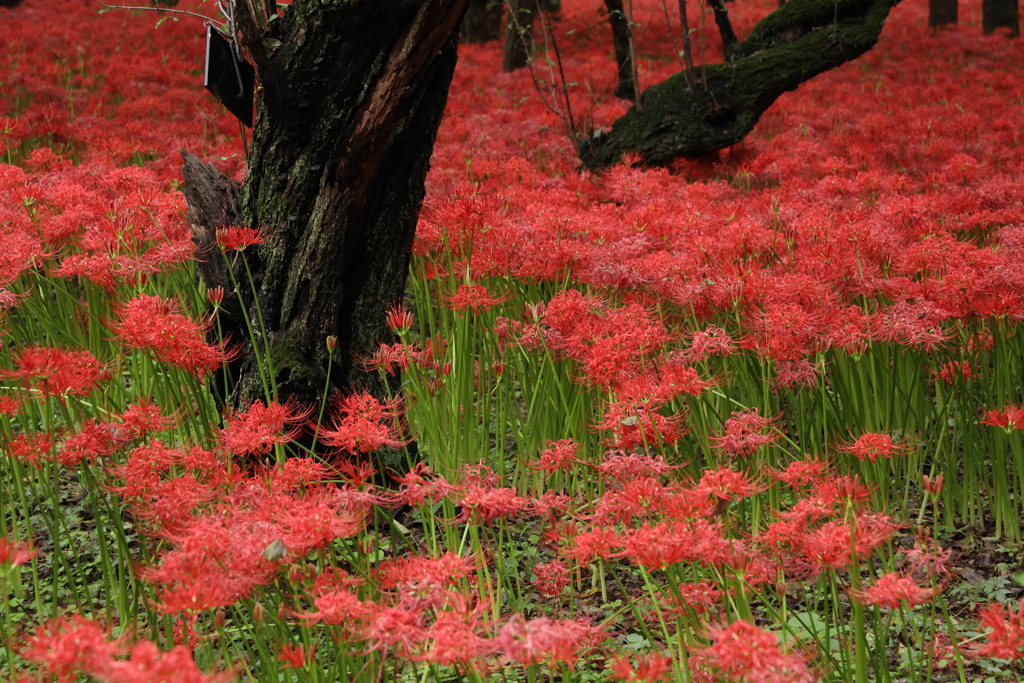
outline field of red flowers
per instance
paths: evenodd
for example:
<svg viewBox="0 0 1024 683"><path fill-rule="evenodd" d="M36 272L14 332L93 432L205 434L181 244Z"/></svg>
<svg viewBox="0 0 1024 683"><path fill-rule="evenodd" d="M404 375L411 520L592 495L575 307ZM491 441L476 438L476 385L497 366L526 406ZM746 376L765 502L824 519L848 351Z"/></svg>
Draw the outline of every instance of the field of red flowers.
<svg viewBox="0 0 1024 683"><path fill-rule="evenodd" d="M580 171L571 138L608 127L629 105L615 98L610 32L595 0L568 0L539 36L531 69L502 74L498 44L463 46L428 179L408 300L388 315L396 340L366 360L367 372L402 373L403 392L384 401L359 393L304 407L267 400L222 414L210 387L233 342L207 343L219 298L199 285L180 187L180 149L188 149L238 179L245 175L245 148L236 122L202 89L203 20L186 14L133 10L105 12L87 0L30 0L0 15L0 245L0 664L12 680L189 681L714 681L1018 681L1023 666L1024 346L1017 327L1024 316L1024 41L980 34L980 2L961 3L961 27L931 32L924 0L906 0L893 11L876 50L781 97L745 142L712 158L646 169L629 158L601 175ZM680 69L677 5L635 0L640 82L647 86ZM415 442L419 459L405 474L382 472L374 452ZM776 3L738 0L729 7L740 38ZM244 262L252 235L223 233L221 258ZM721 59L717 35L694 33L697 62ZM295 441L305 432L331 451L316 457ZM184 0L178 9L214 14L214 5ZM691 28L708 21L691 2ZM551 61L556 39L566 79Z"/></svg>

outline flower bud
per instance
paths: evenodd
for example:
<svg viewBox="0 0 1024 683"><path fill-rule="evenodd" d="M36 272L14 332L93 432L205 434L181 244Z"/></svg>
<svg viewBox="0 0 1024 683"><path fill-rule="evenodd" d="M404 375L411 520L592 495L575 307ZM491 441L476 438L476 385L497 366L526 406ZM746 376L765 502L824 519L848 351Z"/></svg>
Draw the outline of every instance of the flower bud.
<svg viewBox="0 0 1024 683"><path fill-rule="evenodd" d="M211 288L207 290L207 297L210 303L214 305L215 308L219 308L223 301L225 294L224 286L216 286L218 287Z"/></svg>
<svg viewBox="0 0 1024 683"><path fill-rule="evenodd" d="M329 354L333 354L337 344L337 338L333 335L329 335L326 339L326 346Z"/></svg>
<svg viewBox="0 0 1024 683"><path fill-rule="evenodd" d="M261 624L265 621L266 615L266 608L260 602L256 602L253 607L252 612L253 619L257 624Z"/></svg>
<svg viewBox="0 0 1024 683"><path fill-rule="evenodd" d="M927 492L933 496L938 496L942 491L944 484L944 473L939 473L934 480L927 475L923 475L923 487Z"/></svg>

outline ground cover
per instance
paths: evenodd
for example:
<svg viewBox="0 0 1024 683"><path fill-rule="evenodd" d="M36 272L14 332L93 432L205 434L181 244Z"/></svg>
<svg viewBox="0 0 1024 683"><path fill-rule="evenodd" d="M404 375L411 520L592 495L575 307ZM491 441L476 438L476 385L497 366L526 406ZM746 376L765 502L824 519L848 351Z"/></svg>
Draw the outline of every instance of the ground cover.
<svg viewBox="0 0 1024 683"><path fill-rule="evenodd" d="M137 11L98 15L93 3L30 1L3 16L7 42L0 66L7 110L0 120L0 273L3 343L0 353L0 591L5 637L0 660L10 676L117 680L477 680L870 681L1017 680L1024 643L1020 521L1024 496L1024 350L1018 332L1024 290L1023 49L1019 40L980 36L977 4L962 6L962 27L935 35L925 28L926 4L908 0L895 9L877 50L782 97L744 144L715 158L644 170L627 162L601 175L579 173L571 138L609 125L627 104L614 98L610 39L594 3L568 4L552 26L567 77L550 63L551 43L540 38L533 72L500 73L497 45L464 46L432 165L407 302L394 302L395 343L366 358L367 373L403 371L403 393L382 401L361 395L327 397L320 406L281 405L272 399L222 414L209 391L235 340L207 343L219 296L199 289L180 192L177 150L185 147L240 178L246 165L237 126L199 87L203 29L193 20ZM671 9L637 0L641 83L653 83L678 68ZM405 472L381 473L373 453L415 442L420 461ZM217 258L244 261L259 233L223 232ZM742 0L732 10L741 36L771 6ZM330 454L312 457L295 440L313 434ZM717 60L718 43L709 38L702 54Z"/></svg>

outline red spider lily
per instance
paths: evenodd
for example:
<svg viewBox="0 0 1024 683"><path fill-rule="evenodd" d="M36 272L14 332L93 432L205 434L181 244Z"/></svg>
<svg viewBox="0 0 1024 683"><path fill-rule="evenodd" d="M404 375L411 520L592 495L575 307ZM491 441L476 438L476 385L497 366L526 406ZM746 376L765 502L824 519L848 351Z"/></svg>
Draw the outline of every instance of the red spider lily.
<svg viewBox="0 0 1024 683"><path fill-rule="evenodd" d="M293 646L289 645L282 645L278 651L278 658L281 663L283 668L302 668L311 662L315 656L316 647L315 644L307 651L304 645Z"/></svg>
<svg viewBox="0 0 1024 683"><path fill-rule="evenodd" d="M836 448L843 452L848 453L860 460L874 462L880 457L887 458L897 457L904 454L910 450L911 446L905 442L894 442L891 436L887 434L871 433L864 433L850 444L841 444Z"/></svg>
<svg viewBox="0 0 1024 683"><path fill-rule="evenodd" d="M952 556L952 550L942 548L935 540L931 538L926 528L922 528L917 531L914 547L909 550L900 550L905 555L904 560L906 571L911 574L922 574L926 577L944 579L950 576L949 562Z"/></svg>
<svg viewBox="0 0 1024 683"><path fill-rule="evenodd" d="M399 306L388 310L386 314L386 323L391 330L400 337L405 335L411 330L414 320L414 315L413 313Z"/></svg>
<svg viewBox="0 0 1024 683"><path fill-rule="evenodd" d="M418 506L428 502L432 504L438 502L455 491L460 490L460 486L450 484L443 476L433 473L425 463L417 463L408 474L401 476L392 476L400 486L399 491L382 495L382 504L394 507L403 505Z"/></svg>
<svg viewBox="0 0 1024 683"><path fill-rule="evenodd" d="M1016 613L1006 609L1000 603L994 603L979 612L981 626L990 629L987 641L976 648L975 653L980 656L987 657L994 657L1016 661L1024 657L1024 602L1019 606Z"/></svg>
<svg viewBox="0 0 1024 683"><path fill-rule="evenodd" d="M784 471L768 469L769 476L785 483L794 489L819 481L829 473L829 466L827 462L816 460L797 460L789 464Z"/></svg>
<svg viewBox="0 0 1024 683"><path fill-rule="evenodd" d="M625 655L615 655L610 662L609 671L610 677L631 683L635 682L652 683L656 681L670 681L673 673L673 658L652 653L648 654L639 654L635 656L635 666L629 657Z"/></svg>
<svg viewBox="0 0 1024 683"><path fill-rule="evenodd" d="M445 305L457 312L463 312L470 309L475 314L479 314L509 300L512 296L508 294L497 296L492 296L485 286L476 284L461 284L456 291L445 299Z"/></svg>
<svg viewBox="0 0 1024 683"><path fill-rule="evenodd" d="M116 433L116 426L110 423L98 423L94 418L84 422L76 433L63 441L57 455L57 461L64 465L73 467L84 461L91 462L97 458L106 457L117 451L121 444Z"/></svg>
<svg viewBox="0 0 1024 683"><path fill-rule="evenodd" d="M1008 405L1001 409L987 411L985 418L981 420L981 424L992 426L999 427L1005 430L1009 433L1015 429L1024 429L1024 406Z"/></svg>
<svg viewBox="0 0 1024 683"><path fill-rule="evenodd" d="M137 348L150 354L158 360L174 367L181 368L198 377L202 377L218 369L235 354L226 350L223 344L213 346L205 341L205 334L208 324L199 324L178 312L179 306L173 301L158 296L140 295L120 307L118 320L111 325L119 340L129 347Z"/></svg>
<svg viewBox="0 0 1024 683"><path fill-rule="evenodd" d="M941 585L928 588L919 587L911 577L901 575L895 571L880 577L873 585L857 590L849 590L851 597L862 604L873 605L895 609L904 604L909 607L928 603L935 599L942 590Z"/></svg>
<svg viewBox="0 0 1024 683"><path fill-rule="evenodd" d="M489 525L496 519L506 519L516 516L525 510L530 504L529 499L519 496L515 488L487 488L475 485L467 485L461 491L458 500L461 510L457 518L458 521Z"/></svg>
<svg viewBox="0 0 1024 683"><path fill-rule="evenodd" d="M563 439L556 441L548 441L548 447L542 452L539 461L530 465L533 469L551 474L560 471L570 472L577 462L576 456L579 446L571 439Z"/></svg>
<svg viewBox="0 0 1024 683"><path fill-rule="evenodd" d="M126 650L124 637L108 641L108 633L95 622L77 615L69 619L60 618L52 619L38 628L34 636L29 639L27 648L22 652L22 656L29 660L42 663L47 671L63 683L75 680L79 671L100 671Z"/></svg>
<svg viewBox="0 0 1024 683"><path fill-rule="evenodd" d="M161 652L153 642L142 640L129 645L124 636L110 640L106 631L94 622L79 616L70 619L59 618L51 620L39 628L23 652L24 658L42 663L46 671L63 683L75 680L81 673L108 683L140 683L144 681L165 681L169 683L225 683L235 678L235 672L231 669L206 675L197 667L188 648L179 645L166 652Z"/></svg>
<svg viewBox="0 0 1024 683"><path fill-rule="evenodd" d="M345 396L336 395L332 399L332 419L331 427L327 428L322 425L316 428L317 439L327 446L351 453L368 453L383 447L400 448L407 444L408 440L397 437L396 417L401 408L401 402L396 399L382 403L367 392Z"/></svg>
<svg viewBox="0 0 1024 683"><path fill-rule="evenodd" d="M630 454L620 451L610 451L606 454L603 462L595 467L597 471L606 481L623 483L639 477L658 477L670 471L674 468L666 463L661 456L653 456L638 454Z"/></svg>
<svg viewBox="0 0 1024 683"><path fill-rule="evenodd" d="M501 649L504 660L519 663L524 665L541 664L552 667L558 662L562 662L574 669L580 650L592 644L601 629L580 621L558 621L543 617L527 620L520 614L515 614L499 629L495 644Z"/></svg>
<svg viewBox="0 0 1024 683"><path fill-rule="evenodd" d="M687 432L680 423L683 418L679 415L668 417L661 414L647 405L637 402L617 402L609 405L603 422L593 427L598 430L608 432L607 444L614 448L631 449L641 446L651 448L672 445Z"/></svg>
<svg viewBox="0 0 1024 683"><path fill-rule="evenodd" d="M384 560L373 570L373 576L381 590L388 590L403 586L419 587L438 586L446 587L455 585L464 579L473 575L477 568L477 561L470 557L464 557L448 552L437 558L413 556Z"/></svg>
<svg viewBox="0 0 1024 683"><path fill-rule="evenodd" d="M756 485L749 481L745 473L726 468L715 470L706 470L702 475L701 479L696 488L701 493L722 501L730 501L737 498L744 498L763 491L764 487Z"/></svg>
<svg viewBox="0 0 1024 683"><path fill-rule="evenodd" d="M800 387L812 387L818 384L821 374L820 367L805 358L788 361L780 361L775 364L775 375L772 381L773 388L783 388L794 390Z"/></svg>
<svg viewBox="0 0 1024 683"><path fill-rule="evenodd" d="M216 238L218 243L223 251L243 251L248 247L260 244L265 241L258 229L235 226L220 228L216 229Z"/></svg>
<svg viewBox="0 0 1024 683"><path fill-rule="evenodd" d="M268 452L277 444L290 443L302 432L302 424L312 412L312 407L299 411L294 406L271 401L266 405L260 400L255 400L243 414L233 414L229 411L226 418L227 426L221 430L221 443L233 453L240 456L261 455ZM297 425L285 433L284 429L290 424Z"/></svg>
<svg viewBox="0 0 1024 683"><path fill-rule="evenodd" d="M412 660L448 666L460 664L468 664L495 652L498 646L496 642L482 637L478 632L485 626L479 621L485 605L481 603L474 608L463 605L440 612L425 634L421 653L410 652L408 657Z"/></svg>
<svg viewBox="0 0 1024 683"><path fill-rule="evenodd" d="M0 376L21 379L25 387L37 390L45 397L50 395L63 396L68 395L87 396L99 382L109 378L109 374L88 351L70 351L60 348L37 346L29 346L18 349L14 354L16 370L0 370Z"/></svg>
<svg viewBox="0 0 1024 683"><path fill-rule="evenodd" d="M740 620L724 627L710 629L709 636L713 642L709 647L698 652L696 656L699 662L711 668L727 679L744 681L748 683L810 683L816 679L802 656L780 652L776 635L758 628L746 621Z"/></svg>
<svg viewBox="0 0 1024 683"><path fill-rule="evenodd" d="M30 544L22 544L0 536L0 565L6 565L9 567L14 567L22 565L29 561L38 554L38 550L32 548Z"/></svg>
<svg viewBox="0 0 1024 683"><path fill-rule="evenodd" d="M12 416L17 413L22 409L23 403L22 399L16 396L2 395L0 398L0 415Z"/></svg>
<svg viewBox="0 0 1024 683"><path fill-rule="evenodd" d="M164 416L158 407L149 403L147 399L140 399L137 403L130 406L119 416L121 423L118 429L118 439L125 441L131 441L151 433L165 431L173 422L173 418Z"/></svg>
<svg viewBox="0 0 1024 683"><path fill-rule="evenodd" d="M735 344L723 328L712 325L701 331L696 332L692 336L690 347L687 354L690 359L695 362L701 361L713 355L731 355L735 350Z"/></svg>
<svg viewBox="0 0 1024 683"><path fill-rule="evenodd" d="M539 563L533 567L536 578L534 585L540 594L549 597L560 595L570 583L569 569L564 560L555 560L548 563Z"/></svg>
<svg viewBox="0 0 1024 683"><path fill-rule="evenodd" d="M664 599L668 606L662 608L666 614L679 615L685 616L691 613L702 615L711 611L718 605L725 594L713 581L705 579L691 583L680 583L676 588L679 593L678 599L671 591L665 591Z"/></svg>
<svg viewBox="0 0 1024 683"><path fill-rule="evenodd" d="M670 502L679 489L674 486L666 486L651 477L640 477L621 484L620 488L610 489L595 504L591 522L598 525L613 524L632 524L635 518L648 519L658 518L667 511Z"/></svg>
<svg viewBox="0 0 1024 683"><path fill-rule="evenodd" d="M30 465L37 469L41 468L44 460L52 457L53 451L53 443L51 434L42 433L30 434L18 434L7 442L6 447L7 455L19 461Z"/></svg>
<svg viewBox="0 0 1024 683"><path fill-rule="evenodd" d="M724 433L720 436L711 437L717 448L733 456L743 456L752 454L759 448L775 443L781 438L781 434L774 425L779 416L768 417L760 415L758 407L743 411L734 411L729 419L724 423Z"/></svg>

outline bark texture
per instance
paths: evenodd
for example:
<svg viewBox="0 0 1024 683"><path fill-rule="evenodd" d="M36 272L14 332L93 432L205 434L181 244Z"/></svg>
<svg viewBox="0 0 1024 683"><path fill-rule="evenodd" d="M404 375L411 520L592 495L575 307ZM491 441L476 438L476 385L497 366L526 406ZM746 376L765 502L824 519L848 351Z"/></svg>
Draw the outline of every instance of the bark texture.
<svg viewBox="0 0 1024 683"><path fill-rule="evenodd" d="M757 24L748 39L735 45L730 63L705 65L695 88L689 87L683 72L646 89L641 98L642 108L633 107L614 124L611 131L595 139L582 160L587 168L605 167L618 162L624 152L638 152L647 164L663 164L678 156L701 157L739 142L751 131L763 113L778 97L817 75L862 55L875 45L888 14L898 0L791 0Z"/></svg>
<svg viewBox="0 0 1024 683"><path fill-rule="evenodd" d="M365 372L359 362L392 336L384 320L386 310L402 301L413 239L430 157L455 65L458 34L468 0L295 0L279 18L269 23L258 7L238 2L243 43L258 68L260 91L246 183L235 200L222 179L193 180L204 175L193 162L187 186L193 230L202 257L213 227L232 221L231 206L240 209L242 223L262 229L266 242L245 252L254 271L257 293L243 292L241 302L254 322L262 316L266 328L245 343L231 402L241 406L265 395L257 364L265 352L275 373L280 401L292 397L306 404L316 403L324 390L329 359L326 337L337 337L330 377L333 388L348 391L367 388L380 397L385 389L375 373ZM227 273L209 260L199 271L210 286L219 286Z"/></svg>

